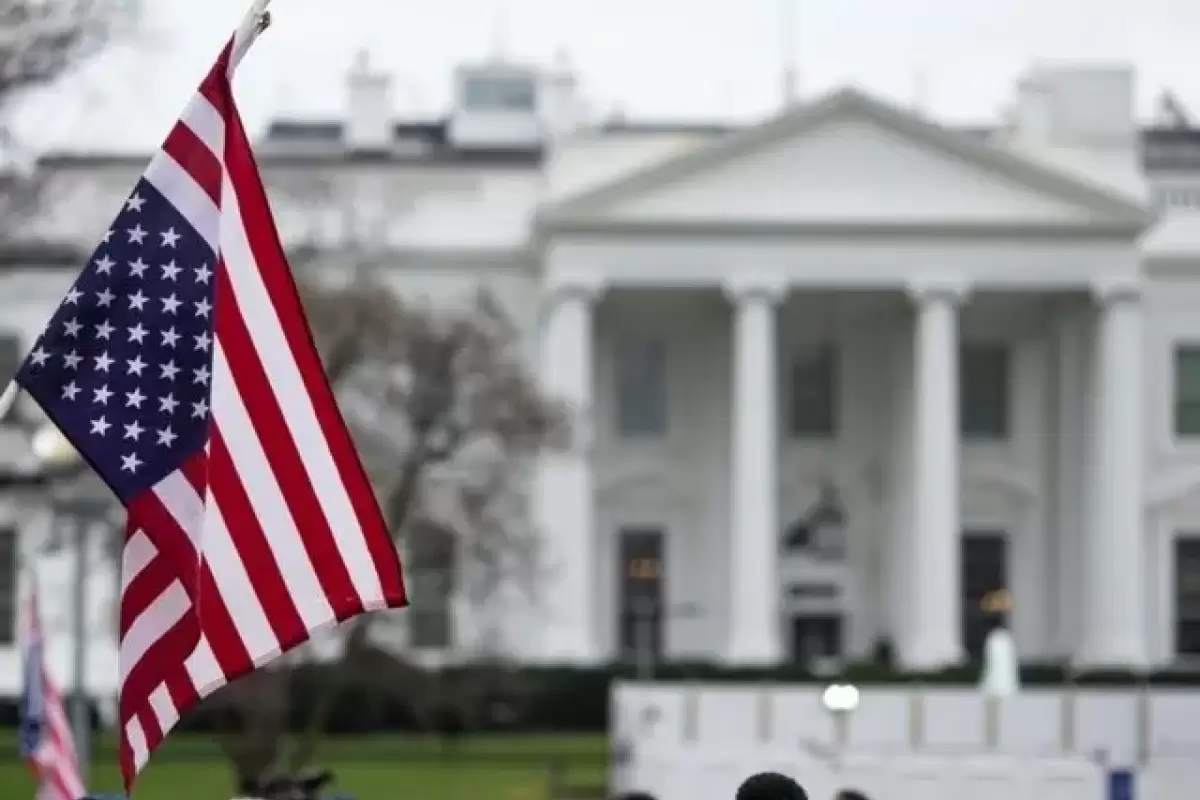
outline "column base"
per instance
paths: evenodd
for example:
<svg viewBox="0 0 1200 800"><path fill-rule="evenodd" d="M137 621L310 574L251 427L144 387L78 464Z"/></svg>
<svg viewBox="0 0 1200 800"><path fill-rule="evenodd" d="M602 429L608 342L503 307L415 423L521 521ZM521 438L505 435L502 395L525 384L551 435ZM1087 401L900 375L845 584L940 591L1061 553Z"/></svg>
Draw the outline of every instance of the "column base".
<svg viewBox="0 0 1200 800"><path fill-rule="evenodd" d="M740 638L733 641L722 658L722 662L729 666L762 667L769 667L781 664L784 658L778 643L770 639L762 638Z"/></svg>
<svg viewBox="0 0 1200 800"><path fill-rule="evenodd" d="M601 650L597 643L589 638L574 632L559 633L547 631L531 660L547 665L589 666L606 662L608 658Z"/></svg>
<svg viewBox="0 0 1200 800"><path fill-rule="evenodd" d="M961 646L951 643L927 639L917 641L907 645L901 644L897 653L899 663L904 669L920 671L930 671L960 666L965 662L965 653Z"/></svg>
<svg viewBox="0 0 1200 800"><path fill-rule="evenodd" d="M1078 649L1071 662L1076 669L1125 671L1130 670L1138 671L1149 669L1150 661L1146 648L1138 643L1113 641L1083 646Z"/></svg>

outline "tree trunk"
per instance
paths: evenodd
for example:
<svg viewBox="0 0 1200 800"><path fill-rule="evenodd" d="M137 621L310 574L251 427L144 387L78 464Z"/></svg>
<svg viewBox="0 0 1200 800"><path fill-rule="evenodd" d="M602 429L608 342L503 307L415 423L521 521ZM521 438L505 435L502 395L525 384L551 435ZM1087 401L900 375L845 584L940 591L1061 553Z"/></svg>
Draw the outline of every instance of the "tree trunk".
<svg viewBox="0 0 1200 800"><path fill-rule="evenodd" d="M336 704L345 690L356 659L369 645L369 629L374 614L363 614L349 622L341 660L331 672L329 685L317 700L307 724L296 740L289 760L294 770L311 765L317 754L320 742ZM425 457L423 448L414 448L404 467L401 480L385 500L383 511L389 528L394 534L401 530L407 519L419 482Z"/></svg>
<svg viewBox="0 0 1200 800"><path fill-rule="evenodd" d="M293 771L312 765L331 716L337 702L345 691L356 656L365 650L369 642L369 630L372 614L364 614L355 618L349 623L342 656L340 662L330 673L330 682L317 699L304 730L299 734L292 749L290 761Z"/></svg>

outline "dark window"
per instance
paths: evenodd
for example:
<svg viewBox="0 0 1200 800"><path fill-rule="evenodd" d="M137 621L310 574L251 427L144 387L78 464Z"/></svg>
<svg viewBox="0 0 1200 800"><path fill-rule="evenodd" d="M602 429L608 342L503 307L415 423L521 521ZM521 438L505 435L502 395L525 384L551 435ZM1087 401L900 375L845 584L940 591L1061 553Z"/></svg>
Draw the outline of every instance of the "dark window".
<svg viewBox="0 0 1200 800"><path fill-rule="evenodd" d="M657 437L666 434L668 406L667 377L667 358L665 341L656 339L641 339L623 343L617 351L617 424L620 435L627 437Z"/></svg>
<svg viewBox="0 0 1200 800"><path fill-rule="evenodd" d="M960 360L960 398L961 432L966 439L1003 440L1009 435L1010 423L1010 350L1004 344L969 344L962 349Z"/></svg>
<svg viewBox="0 0 1200 800"><path fill-rule="evenodd" d="M478 76L465 79L462 100L464 108L472 110L495 111L531 111L535 109L536 95L534 80L528 76Z"/></svg>
<svg viewBox="0 0 1200 800"><path fill-rule="evenodd" d="M1008 538L1000 531L970 531L963 534L961 556L962 626L963 643L970 661L982 660L985 640L997 621L1006 619L1011 603L1008 582Z"/></svg>
<svg viewBox="0 0 1200 800"><path fill-rule="evenodd" d="M18 566L18 536L16 528L0 528L0 644L11 644L15 642L18 598L17 580Z"/></svg>
<svg viewBox="0 0 1200 800"><path fill-rule="evenodd" d="M841 615L828 613L820 614L795 614L791 620L791 647L793 660L801 664L808 664L816 659L825 659L841 657L842 649L843 623Z"/></svg>
<svg viewBox="0 0 1200 800"><path fill-rule="evenodd" d="M619 650L622 660L633 661L648 657L656 661L662 656L665 591L665 571L663 559L663 534L660 529L623 529L619 532L618 583L618 599Z"/></svg>
<svg viewBox="0 0 1200 800"><path fill-rule="evenodd" d="M419 649L444 649L454 646L453 599L456 583L457 549L453 533L441 527L430 525L415 525L408 541L407 586L411 604L407 613L410 645Z"/></svg>
<svg viewBox="0 0 1200 800"><path fill-rule="evenodd" d="M1174 383L1174 429L1177 436L1184 437L1192 437L1200 435L1200 345L1178 345L1175 350Z"/></svg>
<svg viewBox="0 0 1200 800"><path fill-rule="evenodd" d="M795 353L789 369L789 422L791 435L800 438L829 438L835 436L837 429L837 349L832 345L825 344Z"/></svg>
<svg viewBox="0 0 1200 800"><path fill-rule="evenodd" d="M1200 656L1200 533L1177 535L1174 544L1175 610L1175 650L1178 655Z"/></svg>

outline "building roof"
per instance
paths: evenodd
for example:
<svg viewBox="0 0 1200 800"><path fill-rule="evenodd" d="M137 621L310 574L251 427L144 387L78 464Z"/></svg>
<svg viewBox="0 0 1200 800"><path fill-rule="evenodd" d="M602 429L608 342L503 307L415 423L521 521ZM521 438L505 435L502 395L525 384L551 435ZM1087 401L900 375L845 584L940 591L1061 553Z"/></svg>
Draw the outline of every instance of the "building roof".
<svg viewBox="0 0 1200 800"><path fill-rule="evenodd" d="M984 139L938 125L856 89L841 89L812 104L799 105L761 125L746 128L661 161L652 166L567 197L539 212L539 221L546 226L575 228L610 223L604 216L620 203L690 180L846 119L865 122L928 150L950 156L958 162L1003 178L1040 197L1069 205L1074 211L1086 212L1087 224L1100 224L1109 229L1143 230L1150 218L1142 202L1077 175L990 144ZM694 206L694 195L686 203Z"/></svg>
<svg viewBox="0 0 1200 800"><path fill-rule="evenodd" d="M257 143L257 152L261 161L275 165L335 163L398 163L440 165L463 164L506 167L541 164L544 147L458 147L450 140L448 119L443 118L423 121L397 121L393 126L393 145L385 151L353 151L343 145L345 124L338 120L312 120L282 119L272 122ZM1147 126L1140 131L1143 167L1149 171L1182 170L1200 170L1200 127ZM672 134L717 136L735 133L746 128L746 124L686 121L637 121L614 119L598 124L599 132L623 135L657 135ZM146 153L89 152L67 152L49 153L41 161L48 167L142 166L148 158ZM976 125L957 129L973 137L984 138L995 132L996 128Z"/></svg>
<svg viewBox="0 0 1200 800"><path fill-rule="evenodd" d="M1200 266L1200 211L1177 210L1165 215L1144 237L1142 243L1142 251L1150 260L1172 262L1188 262L1195 266Z"/></svg>

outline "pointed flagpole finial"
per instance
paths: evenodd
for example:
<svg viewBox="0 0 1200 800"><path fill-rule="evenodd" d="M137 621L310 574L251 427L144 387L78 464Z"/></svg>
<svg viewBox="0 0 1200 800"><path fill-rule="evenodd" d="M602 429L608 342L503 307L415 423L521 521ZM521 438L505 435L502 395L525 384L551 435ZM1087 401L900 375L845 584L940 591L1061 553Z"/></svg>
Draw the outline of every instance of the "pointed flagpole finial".
<svg viewBox="0 0 1200 800"><path fill-rule="evenodd" d="M229 64L230 76L259 35L270 26L272 19L268 10L269 0L255 0L235 32Z"/></svg>

